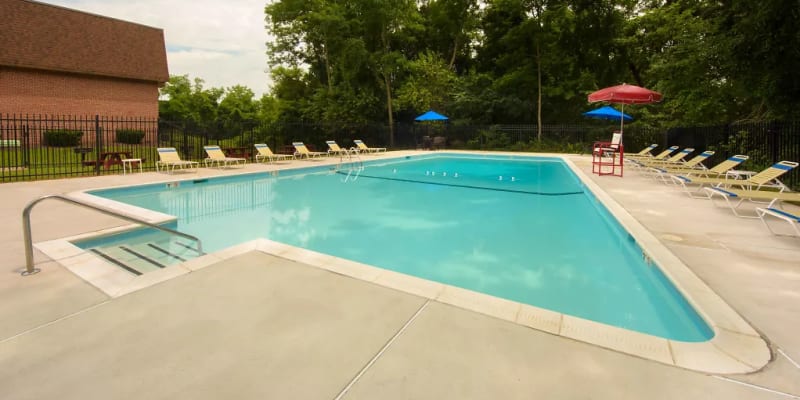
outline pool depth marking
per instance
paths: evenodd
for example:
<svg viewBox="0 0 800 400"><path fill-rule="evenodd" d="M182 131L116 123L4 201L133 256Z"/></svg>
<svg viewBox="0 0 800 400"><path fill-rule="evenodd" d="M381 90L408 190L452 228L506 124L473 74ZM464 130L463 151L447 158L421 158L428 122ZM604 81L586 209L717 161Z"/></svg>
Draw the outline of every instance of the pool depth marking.
<svg viewBox="0 0 800 400"><path fill-rule="evenodd" d="M434 185L455 187L473 189L499 191L504 192L526 194L537 195L552 196L579 195L584 193L583 191L567 192L556 193L538 192L512 189L492 188L478 186L454 184L437 182L420 181L408 179L383 177L359 174L359 178L368 178L411 183L417 183ZM337 169L336 173L344 175L348 175Z"/></svg>

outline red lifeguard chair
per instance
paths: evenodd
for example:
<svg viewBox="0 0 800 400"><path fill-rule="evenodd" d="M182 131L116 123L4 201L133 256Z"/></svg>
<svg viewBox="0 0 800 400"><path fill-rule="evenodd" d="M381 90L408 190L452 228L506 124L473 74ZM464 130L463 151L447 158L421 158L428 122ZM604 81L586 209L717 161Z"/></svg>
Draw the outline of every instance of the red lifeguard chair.
<svg viewBox="0 0 800 400"><path fill-rule="evenodd" d="M592 150L592 172L602 176L603 175L623 176L623 167L624 147L622 143L622 133L618 131L613 133L611 142L594 142Z"/></svg>

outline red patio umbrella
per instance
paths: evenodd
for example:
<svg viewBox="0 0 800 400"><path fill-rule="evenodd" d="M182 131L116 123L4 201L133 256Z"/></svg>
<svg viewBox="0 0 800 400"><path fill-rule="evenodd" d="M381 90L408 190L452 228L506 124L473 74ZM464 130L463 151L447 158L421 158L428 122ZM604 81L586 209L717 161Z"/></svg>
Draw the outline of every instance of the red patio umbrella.
<svg viewBox="0 0 800 400"><path fill-rule="evenodd" d="M624 112L624 104L648 104L661 101L662 97L661 93L656 92L651 90L634 85L630 85L623 83L623 84L602 89L592 93L587 97L590 103L603 101L613 103L617 103L622 105L622 112ZM623 126L623 121L621 117L620 132L622 132Z"/></svg>

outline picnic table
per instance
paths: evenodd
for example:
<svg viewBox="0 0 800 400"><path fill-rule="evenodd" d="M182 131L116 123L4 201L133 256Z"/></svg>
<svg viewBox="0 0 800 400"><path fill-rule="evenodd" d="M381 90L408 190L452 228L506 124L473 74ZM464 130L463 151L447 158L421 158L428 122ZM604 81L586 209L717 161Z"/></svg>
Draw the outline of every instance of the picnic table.
<svg viewBox="0 0 800 400"><path fill-rule="evenodd" d="M90 160L82 161L83 166L95 166L99 164L103 166L107 170L114 165L123 165L123 160L132 158L130 151L108 151L100 154L100 158L97 160ZM144 162L144 159L141 159L141 162Z"/></svg>
<svg viewBox="0 0 800 400"><path fill-rule="evenodd" d="M281 154L292 155L295 153L295 149L293 145L284 145L278 153Z"/></svg>
<svg viewBox="0 0 800 400"><path fill-rule="evenodd" d="M250 159L252 155L252 151L250 147L241 146L243 147L227 147L221 148L226 157Z"/></svg>

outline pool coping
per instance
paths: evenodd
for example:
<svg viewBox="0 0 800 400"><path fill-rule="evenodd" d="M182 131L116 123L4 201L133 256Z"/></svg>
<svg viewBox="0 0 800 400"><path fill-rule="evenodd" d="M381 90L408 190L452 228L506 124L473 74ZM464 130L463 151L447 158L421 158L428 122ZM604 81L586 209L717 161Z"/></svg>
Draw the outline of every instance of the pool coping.
<svg viewBox="0 0 800 400"><path fill-rule="evenodd" d="M127 225L34 244L42 252L111 297L118 297L211 265L250 251L258 251L306 264L336 273L476 312L559 336L592 344L642 358L682 368L709 373L730 374L755 372L765 366L773 357L764 339L737 313L649 231L563 154L543 154L446 152L458 154L513 156L513 158L554 157L561 159L631 235L642 249L660 268L715 333L709 341L695 343L670 340L484 294L284 244L267 239L256 239L156 271L134 276L96 256L73 245L71 241L107 235L132 229L137 225ZM176 217L86 194L88 190L68 193L73 197L156 223L170 222ZM183 179L166 179L167 183Z"/></svg>

